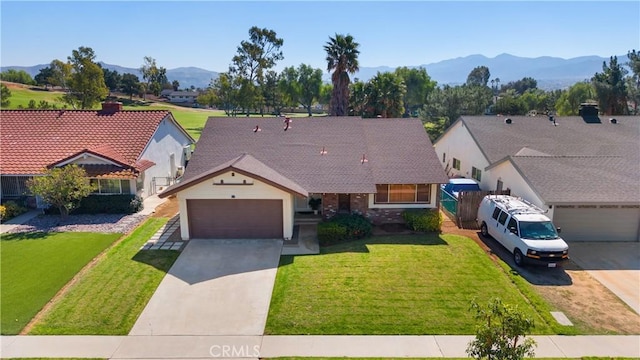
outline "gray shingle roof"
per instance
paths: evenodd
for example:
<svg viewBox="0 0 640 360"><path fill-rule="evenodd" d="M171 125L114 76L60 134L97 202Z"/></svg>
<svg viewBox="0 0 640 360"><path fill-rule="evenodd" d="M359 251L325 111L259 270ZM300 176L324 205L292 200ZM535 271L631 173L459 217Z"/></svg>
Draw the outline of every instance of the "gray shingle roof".
<svg viewBox="0 0 640 360"><path fill-rule="evenodd" d="M556 117L557 127L544 116L529 117L525 116L509 116L512 120L511 124L504 123L507 116L498 117L494 116L463 116L461 119L488 159L491 164L509 155L514 155L519 151L526 147L533 150L552 155L573 156L615 155L628 156L639 156L640 150L640 116L615 116L618 124L612 124L608 121L609 117L601 116L602 124L587 124L580 116L570 117Z"/></svg>
<svg viewBox="0 0 640 360"><path fill-rule="evenodd" d="M610 123L608 116L601 116L601 123L587 123L580 117L556 117L557 127L545 116L534 117L518 116L509 116L513 122L507 125L504 120L508 117L464 116L460 119L467 128L491 164L489 169L505 160L511 161L537 193L548 203L640 203L640 116L615 116L617 124Z"/></svg>
<svg viewBox="0 0 640 360"><path fill-rule="evenodd" d="M607 203L622 203L637 204L640 200L639 164L627 158L613 156L591 157L555 157L517 156L511 158L512 163L521 172L528 182L548 204Z"/></svg>
<svg viewBox="0 0 640 360"><path fill-rule="evenodd" d="M237 158L243 154L249 154L252 158L311 193L376 193L375 184L388 183L404 184L417 183L446 183L447 178L419 119L365 119L350 117L293 118L290 129L283 131L283 118L213 118L208 119L194 153L188 165L182 183L191 182L207 172ZM258 133L252 130L257 126L261 129ZM327 153L321 156L323 147ZM367 161L362 163L363 154Z"/></svg>

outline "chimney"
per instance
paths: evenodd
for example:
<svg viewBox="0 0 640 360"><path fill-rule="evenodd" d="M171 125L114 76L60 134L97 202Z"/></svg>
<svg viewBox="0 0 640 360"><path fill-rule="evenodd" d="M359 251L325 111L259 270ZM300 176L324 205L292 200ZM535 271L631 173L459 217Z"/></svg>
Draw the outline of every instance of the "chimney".
<svg viewBox="0 0 640 360"><path fill-rule="evenodd" d="M121 102L103 102L102 105L102 112L109 113L113 113L118 112L123 110L123 107Z"/></svg>

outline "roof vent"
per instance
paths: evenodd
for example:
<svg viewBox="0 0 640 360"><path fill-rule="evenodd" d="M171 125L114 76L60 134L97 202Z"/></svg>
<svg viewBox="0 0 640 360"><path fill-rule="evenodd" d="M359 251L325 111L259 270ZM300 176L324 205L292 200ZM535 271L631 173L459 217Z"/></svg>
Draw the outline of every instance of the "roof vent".
<svg viewBox="0 0 640 360"><path fill-rule="evenodd" d="M512 124L512 120L511 118L507 118L504 120L506 124Z"/></svg>
<svg viewBox="0 0 640 360"><path fill-rule="evenodd" d="M609 120L611 124L617 124L617 119L613 118L610 118Z"/></svg>

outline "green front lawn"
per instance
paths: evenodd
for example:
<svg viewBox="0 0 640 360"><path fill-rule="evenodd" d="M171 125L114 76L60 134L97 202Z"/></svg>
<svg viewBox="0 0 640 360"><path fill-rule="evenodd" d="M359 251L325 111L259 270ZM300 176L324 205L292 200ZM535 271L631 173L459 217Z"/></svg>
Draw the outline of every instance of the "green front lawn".
<svg viewBox="0 0 640 360"><path fill-rule="evenodd" d="M74 275L91 260L122 235L119 234L79 233L33 233L3 234L0 244L0 271L1 334L17 334L60 289L72 279Z"/></svg>
<svg viewBox="0 0 640 360"><path fill-rule="evenodd" d="M544 302L530 301L527 297L536 295L532 292L525 297L513 281L469 238L453 235L404 235L398 236L377 237L326 247L317 256L283 256L278 271L266 327L266 334L312 334L317 335L358 334L474 334L474 323L469 308L472 299L484 304L493 297L501 297L505 303L516 305L536 321L535 333L546 334L561 331L548 313Z"/></svg>
<svg viewBox="0 0 640 360"><path fill-rule="evenodd" d="M126 335L130 330L167 271L179 255L178 251L139 251L140 247L163 225L167 222L167 218L151 218L106 253L104 258L98 264L85 274L70 288L68 293L55 304L33 328L29 334L61 334Z"/></svg>

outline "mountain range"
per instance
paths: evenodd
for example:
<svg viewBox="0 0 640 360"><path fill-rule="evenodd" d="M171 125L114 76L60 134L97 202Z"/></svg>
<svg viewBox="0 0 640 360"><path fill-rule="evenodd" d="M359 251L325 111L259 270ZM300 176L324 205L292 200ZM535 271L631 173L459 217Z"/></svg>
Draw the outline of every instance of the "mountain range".
<svg viewBox="0 0 640 360"><path fill-rule="evenodd" d="M492 58L477 54L442 61L434 63L412 66L406 65L410 68L422 67L426 69L429 76L440 84L456 85L464 83L468 74L477 66L486 66L490 69L492 79L499 78L501 84L521 79L525 77L531 77L537 80L539 88L547 90L565 88L577 82L590 79L596 72L602 71L602 63L610 59L598 56L584 56L567 59L547 56L533 58L521 57L508 54L502 54ZM195 67L182 67L173 69L167 69L167 77L169 81L177 80L182 88L193 86L197 88L205 88L210 84L211 80L217 78L218 72ZM360 71L351 77L367 81L379 72L387 72L394 71L394 67L381 66L377 67L360 67ZM1 71L9 69L24 70L33 77L43 68L49 64L41 64L32 66L2 66ZM130 68L100 62L103 67L121 73L131 73L141 78L141 74L138 68ZM617 55L619 63L626 63L627 55ZM330 74L325 71L323 80L330 83Z"/></svg>

